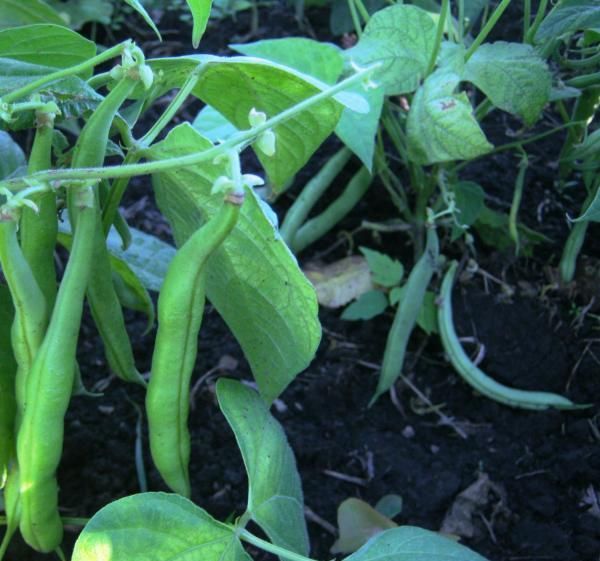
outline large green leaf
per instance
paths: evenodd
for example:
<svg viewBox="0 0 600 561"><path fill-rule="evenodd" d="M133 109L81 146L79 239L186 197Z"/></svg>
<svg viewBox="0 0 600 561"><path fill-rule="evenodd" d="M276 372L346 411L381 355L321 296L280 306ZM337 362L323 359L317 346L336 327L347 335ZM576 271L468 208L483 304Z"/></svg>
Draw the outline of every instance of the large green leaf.
<svg viewBox="0 0 600 561"><path fill-rule="evenodd" d="M378 534L357 551L344 559L347 561L486 561L485 558L466 547L449 538L445 537L438 533L412 526L403 526L387 530Z"/></svg>
<svg viewBox="0 0 600 561"><path fill-rule="evenodd" d="M249 362L263 397L269 401L275 399L301 370L305 368L313 357L320 339L320 329L316 296L312 287L299 269L295 260L273 225L266 217L260 202L249 189L237 227L209 261L207 275L207 295L229 326L240 343ZM208 162L201 165L158 173L153 176L158 205L171 223L178 247L222 204L220 196L210 196L210 189L216 178L224 172L222 166ZM209 148L213 145L188 124L183 124L172 130L165 140L153 146L147 154L152 160L183 155Z"/></svg>
<svg viewBox="0 0 600 561"><path fill-rule="evenodd" d="M238 445L242 454L248 477L248 511L253 519L266 533L274 544L306 556L309 550L308 536L304 516L303 494L294 456L282 428L270 413L264 402L256 392L237 381L222 378L217 383L217 395L221 409L235 434Z"/></svg>
<svg viewBox="0 0 600 561"><path fill-rule="evenodd" d="M596 27L600 26L600 3L596 0L561 0L552 10L544 20L537 31L535 39L538 43L564 34Z"/></svg>
<svg viewBox="0 0 600 561"><path fill-rule="evenodd" d="M212 142L222 142L235 133L239 132L237 128L217 111L213 107L206 105L197 115L192 124L195 129Z"/></svg>
<svg viewBox="0 0 600 561"><path fill-rule="evenodd" d="M414 6L406 5L395 5L377 12L369 21L358 44L345 52L346 58L362 66L381 63L382 67L374 75L374 80L382 82L386 95L409 93L417 88L427 69L435 43L436 27L432 19L426 11Z"/></svg>
<svg viewBox="0 0 600 561"><path fill-rule="evenodd" d="M206 103L212 106L240 130L250 128L248 117L251 108L264 112L271 117L320 92L326 85L315 79L272 62L248 57L234 57L230 58L199 55L186 57L158 59L149 62L156 73L161 75L157 80L157 93L162 93L182 85L193 70L200 64L206 64L205 74L192 93ZM341 113L342 107L338 101L349 100L353 103L359 100L364 111L369 110L363 98L342 93L331 99L327 99L296 115L273 129L276 135L276 153L269 157L259 149L255 150L276 191L282 188L307 161L322 142L333 132Z"/></svg>
<svg viewBox="0 0 600 561"><path fill-rule="evenodd" d="M113 13L113 3L109 0L88 0L84 1L78 0L45 0L47 4L56 10L65 20L72 29L80 29L85 23L92 22L97 22L108 26L111 22L111 17Z"/></svg>
<svg viewBox="0 0 600 561"><path fill-rule="evenodd" d="M409 149L409 157L415 162L421 164L430 164L448 161L474 158L487 152L492 148L472 113L472 107L465 93L455 94L455 89L459 82L459 76L453 73L440 70L429 76L414 96L407 120L407 129Z"/></svg>
<svg viewBox="0 0 600 561"><path fill-rule="evenodd" d="M193 561L200 559L207 561L251 561L232 528L217 521L205 511L179 495L163 493L144 493L125 497L109 504L96 513L85 526L75 544L72 561Z"/></svg>
<svg viewBox="0 0 600 561"><path fill-rule="evenodd" d="M305 38L291 37L293 38L271 39L251 43L229 45L233 50L249 56L264 58L295 69L330 84L334 84L342 73L344 62L341 49L335 45Z"/></svg>
<svg viewBox="0 0 600 561"><path fill-rule="evenodd" d="M522 118L527 125L533 124L538 118L550 95L552 78L547 66L530 45L504 42L498 42L482 45L467 62L464 71L463 79L472 82L488 96L495 106Z"/></svg>
<svg viewBox="0 0 600 561"><path fill-rule="evenodd" d="M58 25L66 25L65 19L64 21L57 12L41 0L2 0L0 3L0 29L3 29L39 23L50 23Z"/></svg>
<svg viewBox="0 0 600 561"><path fill-rule="evenodd" d="M96 45L75 32L67 28L49 24L38 24L0 31L0 57L53 68L67 68L88 60L96 55ZM92 71L80 75L85 78L90 76Z"/></svg>

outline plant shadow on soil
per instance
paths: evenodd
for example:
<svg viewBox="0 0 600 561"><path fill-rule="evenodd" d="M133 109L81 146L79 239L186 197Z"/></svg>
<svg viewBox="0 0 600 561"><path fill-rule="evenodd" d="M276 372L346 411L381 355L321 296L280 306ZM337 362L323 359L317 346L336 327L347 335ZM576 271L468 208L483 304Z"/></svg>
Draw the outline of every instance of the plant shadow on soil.
<svg viewBox="0 0 600 561"><path fill-rule="evenodd" d="M380 362L392 317L389 313L369 322L343 322L335 312L321 311L324 336L315 360L285 391L273 412L282 424L295 453L308 507L312 555L315 559L331 559L329 550L335 538L322 521L335 525L337 507L345 498L358 497L374 505L385 494L401 494L404 506L395 522L438 530L459 494L486 473L492 485L466 517L471 536L462 541L492 561L598 561L600 546L600 458L598 408L575 412L526 412L503 407L474 393L451 369L436 338L412 337L406 375L454 424L442 424L436 410L416 398L408 386L397 384L397 407L386 394L369 410L367 403L375 388L378 372L371 366ZM594 353L598 348L597 323L588 317L575 329L572 302L563 292L540 298L542 285L549 282L544 272L546 264L556 265L556 253L567 232L564 219L566 203L551 190L552 173L542 160L533 170L524 204L523 221L552 237L555 243L534 258L516 262L494 252L480 253L480 264L516 288L510 299L493 283L487 288L480 276L458 284L453 293L458 334L476 338L486 349L481 367L498 381L525 389L537 389L565 393L578 402L594 401L600 393L600 367ZM64 516L88 517L110 501L140 491L134 459L137 413L133 403L143 406L143 391L113 379L101 397L75 397L66 419L64 453L59 472L60 502ZM215 403L214 378L207 379L197 392L190 420L192 439L191 473L194 502L221 520L243 513L248 485L233 435ZM218 366L223 357L233 357L238 366L223 374L246 380L253 378L238 346L216 312L207 310L202 330L195 379ZM147 183L135 181L124 204L133 225L167 238L169 229L153 206ZM80 359L88 387L109 376L97 336L88 316L80 342ZM470 168L469 173L499 200L510 201L513 183L506 177L507 157ZM355 227L364 212L371 219L389 217L388 205L382 199L383 190L372 189L368 197L340 227ZM143 320L133 315L129 324L140 371L149 371L154 333L142 338ZM274 9L261 13L261 36L274 37L297 29L289 12ZM210 30L211 51L220 53L233 33L243 33L248 16L241 14L235 27L228 19ZM33 553L16 537L6 557L10 561L35 561L49 557ZM150 461L145 427L142 437L149 490L166 490ZM535 210L550 193L554 203L542 224ZM394 254L403 253L394 235L385 239L381 249ZM319 167L323 157L317 155L300 175L298 185ZM315 29L326 30L324 12L308 12ZM78 529L67 527L65 551L69 552ZM334 233L315 246L317 253L337 241ZM363 233L360 242L373 245L377 240ZM553 139L555 154L560 143Z"/></svg>

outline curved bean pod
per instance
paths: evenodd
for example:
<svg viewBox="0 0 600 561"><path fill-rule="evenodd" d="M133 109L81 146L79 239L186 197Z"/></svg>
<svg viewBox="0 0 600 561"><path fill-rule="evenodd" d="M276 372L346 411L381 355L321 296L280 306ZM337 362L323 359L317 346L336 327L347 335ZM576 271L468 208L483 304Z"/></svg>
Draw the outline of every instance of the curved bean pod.
<svg viewBox="0 0 600 561"><path fill-rule="evenodd" d="M398 305L392 326L388 334L383 360L382 367L375 394L369 403L369 407L374 404L378 397L390 389L401 373L408 342L422 307L426 292L432 276L437 266L439 257L439 242L434 226L429 226L427 233L427 241L425 251L413 268L408 278L404 297Z"/></svg>
<svg viewBox="0 0 600 561"><path fill-rule="evenodd" d="M158 300L158 329L153 356L151 374L146 400L151 453L156 467L170 488L187 497L191 495L188 469L190 454L190 437L187 425L189 410L189 385L197 354L198 338L205 302L205 265L208 259L221 244L236 224L241 202L230 198L223 205L216 215L191 236L177 252L169 266Z"/></svg>
<svg viewBox="0 0 600 561"><path fill-rule="evenodd" d="M497 402L516 408L535 410L543 410L552 407L558 409L582 409L590 406L576 404L567 398L560 395L548 392L519 390L506 386L495 381L482 371L471 361L462 348L454 328L451 301L451 294L453 282L458 263L453 261L444 277L440 294L440 302L438 310L438 318L439 330L443 347L456 371L466 382L483 395Z"/></svg>

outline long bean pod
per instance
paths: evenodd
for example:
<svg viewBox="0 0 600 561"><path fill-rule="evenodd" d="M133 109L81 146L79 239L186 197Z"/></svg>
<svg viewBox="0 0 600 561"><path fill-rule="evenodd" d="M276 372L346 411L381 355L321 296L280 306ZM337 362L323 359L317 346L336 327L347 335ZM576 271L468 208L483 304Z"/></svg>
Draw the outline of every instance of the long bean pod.
<svg viewBox="0 0 600 561"><path fill-rule="evenodd" d="M78 188L76 194L80 211L72 249L59 290L46 335L34 362L27 381L24 412L17 438L17 453L20 471L21 533L26 542L37 551L50 552L57 548L62 540L63 528L58 509L58 487L55 474L62 452L65 415L71 395L75 370L75 357L84 299L92 262L94 238L98 223L98 216L93 188Z"/></svg>
<svg viewBox="0 0 600 561"><path fill-rule="evenodd" d="M205 266L208 259L224 240L236 224L239 213L240 199L231 198L226 200L218 213L190 237L178 251L169 266L158 300L158 329L152 363L151 375L146 399L151 453L155 464L167 484L175 491L185 496L190 497L190 486L188 469L190 454L190 437L188 427L190 381L197 354L198 338L205 302Z"/></svg>
<svg viewBox="0 0 600 561"><path fill-rule="evenodd" d="M368 405L373 405L380 395L388 391L401 374L408 342L421 310L427 289L439 261L439 242L434 225L428 227L426 249L413 268L407 280L405 294L397 308L393 323L387 338L382 367L375 394Z"/></svg>
<svg viewBox="0 0 600 561"><path fill-rule="evenodd" d="M535 410L544 410L552 407L558 409L577 409L589 407L588 405L579 405L560 395L548 392L538 391L530 391L515 389L499 383L491 378L476 366L466 354L460 343L454 327L451 300L452 285L457 267L457 262L452 262L444 278L440 294L440 302L438 310L438 325L443 347L456 371L466 382L483 395L497 402L516 408Z"/></svg>
<svg viewBox="0 0 600 561"><path fill-rule="evenodd" d="M0 284L0 489L4 487L8 471L9 462L14 450L14 427L16 410L15 389L15 380L17 365L12 349L11 340L11 327L14 317L14 309L8 287Z"/></svg>

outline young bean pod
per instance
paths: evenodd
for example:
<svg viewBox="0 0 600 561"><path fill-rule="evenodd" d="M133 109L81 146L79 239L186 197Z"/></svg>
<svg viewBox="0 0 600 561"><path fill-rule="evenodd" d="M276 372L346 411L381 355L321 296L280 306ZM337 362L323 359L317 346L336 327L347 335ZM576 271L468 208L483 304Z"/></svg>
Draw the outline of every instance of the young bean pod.
<svg viewBox="0 0 600 561"><path fill-rule="evenodd" d="M8 471L9 461L14 451L14 427L16 410L15 389L15 377L17 369L17 364L12 350L11 339L11 327L14 317L14 309L8 287L0 284L0 490L4 487Z"/></svg>
<svg viewBox="0 0 600 561"><path fill-rule="evenodd" d="M455 369L466 382L483 395L497 402L516 408L535 410L543 410L552 407L558 409L579 409L589 407L589 405L579 405L560 395L547 392L519 390L506 386L495 381L482 371L469 359L461 345L454 328L451 300L452 285L457 267L457 262L452 262L444 278L441 289L438 313L438 320L439 330L443 347Z"/></svg>
<svg viewBox="0 0 600 561"><path fill-rule="evenodd" d="M439 256L439 243L435 226L429 226L427 232L427 241L425 251L415 265L408 278L404 296L398 305L392 326L388 334L383 360L382 368L375 393L368 406L373 405L380 395L388 391L401 374L408 342L422 307L427 289L438 264Z"/></svg>
<svg viewBox="0 0 600 561"><path fill-rule="evenodd" d="M169 266L158 300L158 328L146 401L149 428L150 448L155 465L170 488L187 497L191 496L188 468L190 453L190 437L187 425L189 410L189 385L197 354L198 338L205 302L205 266L208 259L218 248L236 224L240 209L241 199L229 196L215 216L192 235L178 251Z"/></svg>
<svg viewBox="0 0 600 561"><path fill-rule="evenodd" d="M63 526L58 510L58 487L55 474L62 451L65 414L71 397L75 367L75 357L84 299L93 257L94 236L98 225L98 214L93 189L89 187L77 188L77 202L79 209L78 225L74 235L72 251L58 293L56 302L44 340L34 362L27 381L24 412L17 438L17 455L20 469L21 533L26 542L38 552L52 552L62 542Z"/></svg>

